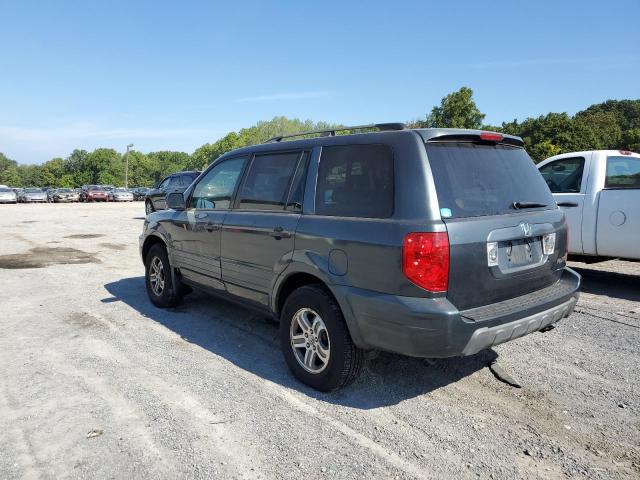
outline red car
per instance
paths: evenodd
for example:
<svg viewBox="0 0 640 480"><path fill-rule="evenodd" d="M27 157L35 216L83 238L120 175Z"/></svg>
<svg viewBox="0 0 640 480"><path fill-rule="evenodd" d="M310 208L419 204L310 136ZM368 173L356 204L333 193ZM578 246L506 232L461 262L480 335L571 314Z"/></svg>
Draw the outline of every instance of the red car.
<svg viewBox="0 0 640 480"><path fill-rule="evenodd" d="M83 188L80 197L80 201L85 202L90 202L99 201L108 202L108 195L106 190L99 186L94 185L90 185Z"/></svg>

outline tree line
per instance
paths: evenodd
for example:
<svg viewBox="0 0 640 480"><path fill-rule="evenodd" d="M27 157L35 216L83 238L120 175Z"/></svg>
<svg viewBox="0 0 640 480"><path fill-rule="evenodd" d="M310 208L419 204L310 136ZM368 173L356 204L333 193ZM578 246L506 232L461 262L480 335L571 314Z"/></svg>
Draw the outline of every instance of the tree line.
<svg viewBox="0 0 640 480"><path fill-rule="evenodd" d="M466 86L448 95L424 117L406 122L412 128L440 127L486 129L521 136L529 153L535 162L563 152L600 149L620 149L640 151L640 100L611 100L588 107L572 116L565 113L550 113L534 118L504 122L499 126L484 124L485 115L479 109L473 99L473 91ZM144 153L136 151L129 152L129 186L153 186L171 172L183 170L201 170L221 155L233 149L263 142L275 136L314 130L343 127L341 125L287 118L280 116L237 131L229 133L217 141L203 145L192 153L169 151ZM78 148L65 158L54 158L39 165L24 165L8 158L0 151L0 183L12 186L34 186L77 187L84 184L107 184L121 186L124 182L125 156L113 149L99 148L89 152ZM338 133L350 133L346 130Z"/></svg>

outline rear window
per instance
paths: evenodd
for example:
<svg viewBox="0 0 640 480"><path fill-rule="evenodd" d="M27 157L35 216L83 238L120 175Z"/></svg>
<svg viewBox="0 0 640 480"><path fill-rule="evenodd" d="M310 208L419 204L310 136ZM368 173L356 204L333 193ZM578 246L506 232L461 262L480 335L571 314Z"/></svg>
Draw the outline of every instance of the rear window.
<svg viewBox="0 0 640 480"><path fill-rule="evenodd" d="M468 143L426 143L427 152L435 183L442 218L458 218L506 214L515 212L512 206L514 202L533 202L547 205L539 208L555 208L555 202L543 178L524 149L517 147Z"/></svg>
<svg viewBox="0 0 640 480"><path fill-rule="evenodd" d="M640 188L640 158L627 156L611 156L607 158L607 168L605 186L607 188L632 188L636 189Z"/></svg>
<svg viewBox="0 0 640 480"><path fill-rule="evenodd" d="M316 215L372 218L388 218L393 214L394 204L394 172L393 157L390 148L384 145L371 144L373 145L358 145L323 147L320 161L316 194Z"/></svg>

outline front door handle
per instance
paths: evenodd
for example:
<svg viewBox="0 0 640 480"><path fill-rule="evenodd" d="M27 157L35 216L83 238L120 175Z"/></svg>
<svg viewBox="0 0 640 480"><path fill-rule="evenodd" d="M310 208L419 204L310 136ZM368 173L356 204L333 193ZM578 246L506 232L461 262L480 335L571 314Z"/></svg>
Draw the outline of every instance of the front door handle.
<svg viewBox="0 0 640 480"><path fill-rule="evenodd" d="M578 203L574 202L566 201L564 202L560 202L556 204L560 207L578 207Z"/></svg>
<svg viewBox="0 0 640 480"><path fill-rule="evenodd" d="M289 238L291 237L291 233L286 231L284 231L283 227L279 226L278 226L274 228L272 232L270 232L270 236L277 238Z"/></svg>

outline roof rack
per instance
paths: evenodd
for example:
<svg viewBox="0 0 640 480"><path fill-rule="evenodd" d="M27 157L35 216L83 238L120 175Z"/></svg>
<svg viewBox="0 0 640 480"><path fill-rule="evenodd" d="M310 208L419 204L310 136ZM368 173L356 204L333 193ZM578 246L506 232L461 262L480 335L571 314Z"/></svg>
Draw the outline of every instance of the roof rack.
<svg viewBox="0 0 640 480"><path fill-rule="evenodd" d="M338 127L331 129L310 131L293 134L278 136L269 139L264 143L273 143L280 142L284 139L308 135L336 136L336 132L350 130L360 130L376 128L380 131L399 130L406 130L407 128L404 123L381 123L379 124L374 124L355 126L350 126Z"/></svg>

